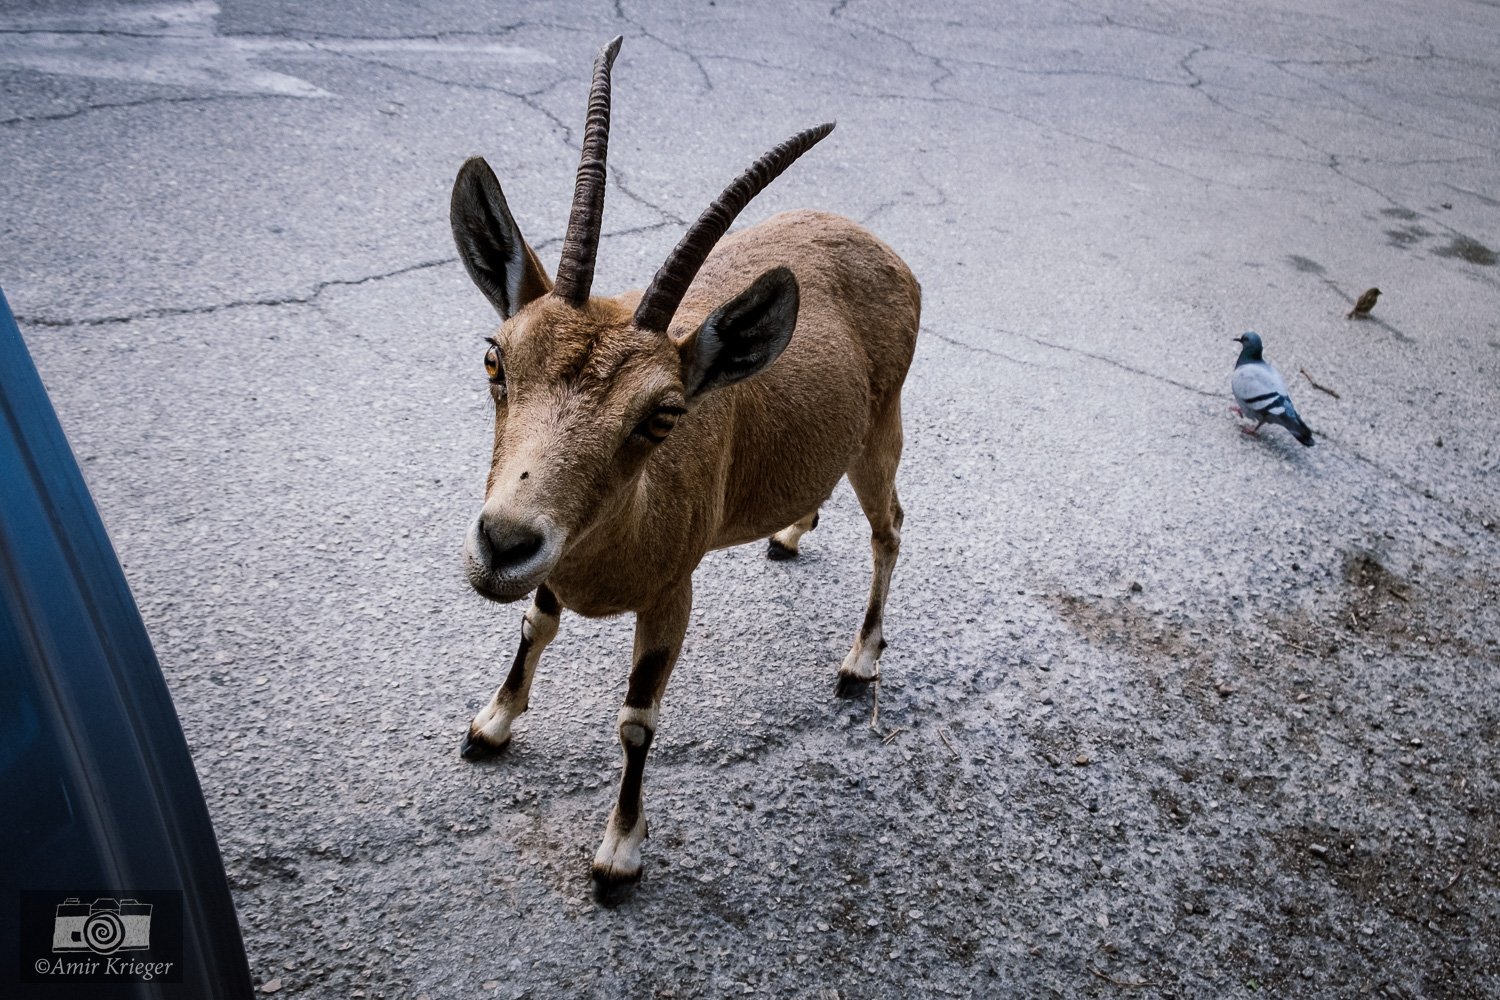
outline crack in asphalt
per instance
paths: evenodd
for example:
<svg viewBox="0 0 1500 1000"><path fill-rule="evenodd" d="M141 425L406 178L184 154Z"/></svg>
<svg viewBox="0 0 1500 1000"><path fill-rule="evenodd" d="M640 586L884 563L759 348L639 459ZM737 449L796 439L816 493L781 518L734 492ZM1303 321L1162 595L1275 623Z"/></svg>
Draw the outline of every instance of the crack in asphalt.
<svg viewBox="0 0 1500 1000"><path fill-rule="evenodd" d="M1394 128L1480 149L1490 153L1500 152L1500 146L1488 145L1470 138L1455 136L1421 127L1413 123L1384 117L1331 84L1290 70L1287 66L1306 65L1321 65L1307 61L1263 59L1256 60L1279 70L1299 82L1312 85L1352 108L1357 117L1361 117L1389 128Z"/></svg>
<svg viewBox="0 0 1500 1000"><path fill-rule="evenodd" d="M955 75L951 67L947 65L945 58L923 51L911 40L899 33L868 22L850 17L840 17L841 22L858 26L886 38L897 42L906 47L914 56L928 61L939 73L926 84L935 94L939 85Z"/></svg>
<svg viewBox="0 0 1500 1000"><path fill-rule="evenodd" d="M545 117L564 133L564 144L577 151L577 147L573 140L572 129L569 125L534 99L538 95L554 89L565 81L557 80L531 91L518 91L492 84L453 80L391 63L369 56L333 50L313 43L313 47L330 55L419 79L432 84L497 94L514 99Z"/></svg>
<svg viewBox="0 0 1500 1000"><path fill-rule="evenodd" d="M388 35L360 35L290 29L271 31L243 31L228 33L205 29L201 24L180 30L142 31L95 28L0 28L0 36L62 36L107 37L152 40L160 39L194 41L276 40L300 43L334 42L369 43L441 43L461 39L480 39L499 40L526 28L548 28L563 29L570 26L544 21L520 21L489 30L455 30L427 33Z"/></svg>
<svg viewBox="0 0 1500 1000"><path fill-rule="evenodd" d="M941 333L929 325L921 325L919 329L919 334L959 348L968 351L998 358L1019 365L1027 367L1043 367L1034 362L1025 360L989 347L973 344L956 337Z"/></svg>
<svg viewBox="0 0 1500 1000"><path fill-rule="evenodd" d="M550 22L530 21L519 21L490 30L454 30L430 33L390 35L356 35L328 32L305 31L297 29L288 29L273 31L242 31L218 36L226 38L266 38L308 42L327 41L370 42L440 42L463 38L488 39L501 39L527 28L545 27L558 28L564 27Z"/></svg>
<svg viewBox="0 0 1500 1000"><path fill-rule="evenodd" d="M163 104L182 104L213 101L246 100L291 99L289 95L275 94L209 94L205 95L142 98L135 100L116 102L92 103L64 112L35 115L26 115L0 119L0 126L5 126L52 122L70 119L94 112L116 109L123 109Z"/></svg>
<svg viewBox="0 0 1500 1000"><path fill-rule="evenodd" d="M684 57L691 62L703 80L706 93L715 89L713 81L698 55L685 47L667 40L655 34L639 21L631 18L625 13L623 0L614 0L614 10L616 18L625 22L635 28L640 35Z"/></svg>
<svg viewBox="0 0 1500 1000"><path fill-rule="evenodd" d="M1459 193L1469 195L1488 207L1496 208L1500 208L1500 200L1488 196L1478 191L1466 188L1446 182L1441 185Z"/></svg>
<svg viewBox="0 0 1500 1000"><path fill-rule="evenodd" d="M761 58L737 54L705 53L700 58L713 61L738 63L751 66L775 74L792 74L803 79L825 80L834 81L850 88L855 88L867 84L868 81L833 72L814 70L802 65L783 65L771 62Z"/></svg>
<svg viewBox="0 0 1500 1000"><path fill-rule="evenodd" d="M457 263L459 259L455 256L410 265L394 270L351 279L331 279L318 282L307 295L270 297L182 307L159 307L125 315L71 319L61 319L47 316L19 315L15 318L22 325L50 328L70 328L125 324L150 319L211 314L228 310L253 307L277 307L291 305L311 305L329 288L358 286L436 267Z"/></svg>
<svg viewBox="0 0 1500 1000"><path fill-rule="evenodd" d="M1029 341L1038 345L1065 352L1083 356L1131 373L1187 391L1199 396L1215 399L1223 398L1221 393L1209 391L1193 385L1128 364L1106 355L1051 341L1034 335L997 327L997 332Z"/></svg>
<svg viewBox="0 0 1500 1000"><path fill-rule="evenodd" d="M543 117L562 133L561 138L564 146L576 154L581 154L581 142L577 139L574 127L538 100L538 96L554 89L570 81L558 80L532 91L515 91L492 84L475 83L450 80L367 56L335 51L318 47L320 51L443 86L457 87L498 94L512 98ZM606 170L615 188L629 200L656 213L665 222L686 225L685 219L636 192L625 180L623 172L612 163L606 162Z"/></svg>
<svg viewBox="0 0 1500 1000"><path fill-rule="evenodd" d="M20 36L45 35L116 37L143 39L200 39L204 37L200 31L174 32L169 31L151 32L138 32L116 29L75 29L53 28L0 28L0 35Z"/></svg>

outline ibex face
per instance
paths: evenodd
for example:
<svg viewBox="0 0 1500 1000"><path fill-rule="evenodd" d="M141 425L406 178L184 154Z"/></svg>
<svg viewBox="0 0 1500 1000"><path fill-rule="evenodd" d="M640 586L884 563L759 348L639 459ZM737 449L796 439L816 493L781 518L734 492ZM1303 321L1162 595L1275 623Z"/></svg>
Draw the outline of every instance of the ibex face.
<svg viewBox="0 0 1500 1000"><path fill-rule="evenodd" d="M658 723L660 702L683 642L692 606L692 572L708 549L771 537L769 556L790 559L840 477L846 475L870 523L874 573L866 613L839 673L841 689L857 690L878 677L886 593L898 553L903 515L894 484L902 446L900 392L919 328L920 288L892 249L850 220L819 212L788 212L720 241L735 216L753 196L833 127L812 128L775 147L730 185L687 232L642 295L589 296L602 214L609 112L609 74L619 38L597 59L573 207L554 284L519 231L494 174L480 158L467 161L455 181L451 210L454 236L465 268L505 321L483 355L497 414L485 502L465 541L466 574L477 592L503 602L536 592L523 620L519 648L504 682L470 725L460 752L471 760L503 749L528 701L534 670L566 607L589 616L635 612L635 649L618 727L624 762L618 797L592 867L603 886L638 878L646 826L641 792L644 766Z"/></svg>
<svg viewBox="0 0 1500 1000"><path fill-rule="evenodd" d="M467 577L478 592L499 601L513 601L544 583L566 552L596 523L617 513L654 447L666 439L677 419L708 391L737 382L763 369L784 349L796 324L799 290L790 268L773 266L675 342L666 330L699 267L745 202L833 128L829 125L808 130L772 150L731 186L686 235L631 312L628 297L605 299L589 297L602 217L609 116L609 72L620 43L618 38L602 51L596 65L574 202L555 285L518 230L496 177L482 158L466 161L455 183L450 211L455 239L469 274L506 320L485 358L497 406L496 436L485 504L465 539Z"/></svg>
<svg viewBox="0 0 1500 1000"><path fill-rule="evenodd" d="M780 356L796 325L799 296L791 270L774 266L678 340L646 328L621 300L593 298L576 307L551 295L538 296L504 324L484 355L497 412L495 439L484 507L469 532L464 549L469 580L479 593L500 601L516 600L545 581L566 552L601 522L617 523L651 455L673 432L678 419L714 391L753 375Z"/></svg>
<svg viewBox="0 0 1500 1000"><path fill-rule="evenodd" d="M665 335L636 329L629 310L611 300L592 299L581 310L547 296L537 299L507 322L490 344L485 361L497 412L494 445L484 507L470 530L465 548L468 577L475 590L493 599L510 602L530 592L545 581L569 546L620 509L654 449L666 438L687 406L679 350Z"/></svg>

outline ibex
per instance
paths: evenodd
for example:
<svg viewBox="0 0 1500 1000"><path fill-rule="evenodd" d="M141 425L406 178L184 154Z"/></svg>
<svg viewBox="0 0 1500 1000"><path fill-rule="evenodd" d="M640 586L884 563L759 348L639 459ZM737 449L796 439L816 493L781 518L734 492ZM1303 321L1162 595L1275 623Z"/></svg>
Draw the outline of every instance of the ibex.
<svg viewBox="0 0 1500 1000"><path fill-rule="evenodd" d="M494 174L483 158L470 158L459 171L452 194L451 223L461 258L470 276L504 320L483 356L496 416L485 502L464 539L467 580L484 597L508 603L535 591L509 675L470 725L461 754L474 760L507 746L515 718L526 710L535 667L565 608L590 617L636 613L633 660L617 727L624 758L618 797L593 863L594 878L604 886L638 878L646 823L642 809L642 778L662 696L689 623L693 572L707 551L769 537L773 555L791 557L841 476L846 474L871 525L874 573L864 620L838 674L841 690L874 679L883 647L882 614L904 518L893 483L902 448L899 393L915 349L921 293L912 273L888 246L850 220L814 211L788 212L721 240L747 202L833 127L810 128L775 147L729 186L689 229L644 292L605 298L590 295L602 217L610 102L610 73L621 38L600 52L595 67L571 214L554 282L522 236Z"/></svg>

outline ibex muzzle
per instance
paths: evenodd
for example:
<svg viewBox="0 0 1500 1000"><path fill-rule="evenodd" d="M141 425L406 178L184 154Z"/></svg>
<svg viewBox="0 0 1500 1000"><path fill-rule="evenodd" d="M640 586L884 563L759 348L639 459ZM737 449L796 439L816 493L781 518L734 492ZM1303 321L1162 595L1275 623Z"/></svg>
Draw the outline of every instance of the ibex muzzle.
<svg viewBox="0 0 1500 1000"><path fill-rule="evenodd" d="M770 537L769 556L790 559L839 479L846 474L871 525L875 574L864 619L838 673L841 691L877 677L886 592L899 547L902 510L893 485L902 445L900 395L919 326L920 290L909 270L888 246L852 222L826 213L792 211L726 238L725 231L750 199L833 128L830 124L804 131L771 150L724 191L687 232L644 292L605 298L590 295L603 209L612 63L621 43L617 37L597 59L573 206L555 283L521 234L494 174L481 158L466 161L454 185L451 214L455 239L468 273L505 320L483 355L497 417L485 501L465 540L467 578L479 593L501 602L536 593L523 621L519 648L505 681L471 724L462 753L472 759L506 746L515 718L526 710L534 669L565 607L588 616L636 613L636 637L628 688L617 724L625 762L619 792L592 870L602 884L637 878L646 828L641 792L645 760L657 726L660 701L679 652L691 610L693 571L708 550Z"/></svg>

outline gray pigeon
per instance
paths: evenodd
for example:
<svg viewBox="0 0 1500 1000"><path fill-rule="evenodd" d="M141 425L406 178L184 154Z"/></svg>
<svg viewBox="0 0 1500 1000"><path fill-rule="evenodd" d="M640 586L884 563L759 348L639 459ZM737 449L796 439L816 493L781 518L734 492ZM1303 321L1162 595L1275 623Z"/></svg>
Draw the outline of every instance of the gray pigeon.
<svg viewBox="0 0 1500 1000"><path fill-rule="evenodd" d="M1231 387L1238 404L1233 410L1243 418L1256 420L1254 429L1240 428L1247 434L1254 435L1267 422L1279 424L1289 430L1302 445L1311 447L1314 443L1312 432L1298 415L1289 397L1286 384L1277 370L1262 358L1262 342L1257 333L1248 332L1234 339L1243 345L1231 379Z"/></svg>

